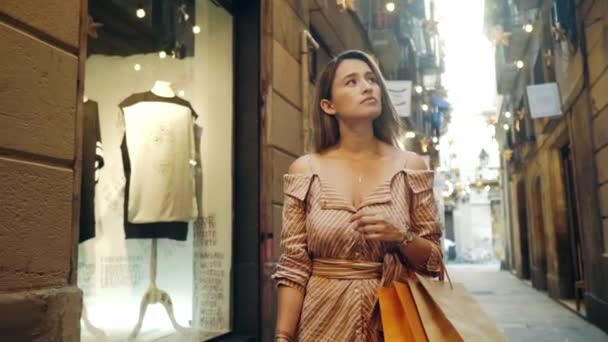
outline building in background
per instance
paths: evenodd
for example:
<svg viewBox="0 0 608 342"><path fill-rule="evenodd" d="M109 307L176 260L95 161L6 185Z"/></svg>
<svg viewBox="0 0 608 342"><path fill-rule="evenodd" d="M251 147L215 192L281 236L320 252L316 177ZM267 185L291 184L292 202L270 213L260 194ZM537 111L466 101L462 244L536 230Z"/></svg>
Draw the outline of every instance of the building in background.
<svg viewBox="0 0 608 342"><path fill-rule="evenodd" d="M497 135L502 153L502 182L507 220L509 266L518 277L531 280L533 286L565 304L604 330L608 330L608 220L608 96L608 3L603 1L545 0L538 1L524 0L500 1L486 0L486 32L496 43L496 68L497 90L503 99L495 118Z"/></svg>

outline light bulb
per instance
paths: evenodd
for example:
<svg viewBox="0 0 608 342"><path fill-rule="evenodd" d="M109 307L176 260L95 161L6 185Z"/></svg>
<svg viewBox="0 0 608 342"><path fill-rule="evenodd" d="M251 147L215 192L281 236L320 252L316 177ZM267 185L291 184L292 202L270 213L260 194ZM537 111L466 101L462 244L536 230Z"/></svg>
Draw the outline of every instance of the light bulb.
<svg viewBox="0 0 608 342"><path fill-rule="evenodd" d="M416 133L412 131L408 131L408 133L407 131L405 137L409 139L414 138L416 137Z"/></svg>
<svg viewBox="0 0 608 342"><path fill-rule="evenodd" d="M434 148L435 148L436 151L440 151L440 145L436 144Z"/></svg>
<svg viewBox="0 0 608 342"><path fill-rule="evenodd" d="M199 34L201 31L201 30L200 26L196 25L195 24L192 28L193 33L195 34Z"/></svg>
<svg viewBox="0 0 608 342"><path fill-rule="evenodd" d="M428 111L429 108L427 104L423 104L422 103L421 108L423 111Z"/></svg>
<svg viewBox="0 0 608 342"><path fill-rule="evenodd" d="M485 192L489 192L491 189L489 185L486 185L484 188Z"/></svg>
<svg viewBox="0 0 608 342"><path fill-rule="evenodd" d="M533 25L529 23L523 26L524 31L528 33L531 33L533 30Z"/></svg>
<svg viewBox="0 0 608 342"><path fill-rule="evenodd" d="M389 12L393 12L394 11L396 7L394 2L390 1L388 2L387 2L385 6L387 11Z"/></svg>
<svg viewBox="0 0 608 342"><path fill-rule="evenodd" d="M511 117L511 113L508 111L504 113L505 118L509 119Z"/></svg>
<svg viewBox="0 0 608 342"><path fill-rule="evenodd" d="M162 59L166 58L167 57L167 53L164 51L160 51L159 53L159 57Z"/></svg>
<svg viewBox="0 0 608 342"><path fill-rule="evenodd" d="M438 138L437 137L433 137L432 140L432 142L436 144L437 142L438 144Z"/></svg>
<svg viewBox="0 0 608 342"><path fill-rule="evenodd" d="M141 19L145 17L146 15L146 11L141 7L139 7L136 11L136 16Z"/></svg>
<svg viewBox="0 0 608 342"><path fill-rule="evenodd" d="M416 85L415 88L416 93L421 94L423 91L423 87L419 85Z"/></svg>
<svg viewBox="0 0 608 342"><path fill-rule="evenodd" d="M518 60L516 63L516 67L519 69L522 69L524 66L525 65L523 61L522 60Z"/></svg>
<svg viewBox="0 0 608 342"><path fill-rule="evenodd" d="M509 125L508 124L504 124L503 128L504 128L505 131L508 131L509 129Z"/></svg>
<svg viewBox="0 0 608 342"><path fill-rule="evenodd" d="M134 66L134 70L136 71L140 71L141 69L141 65L139 64L135 64Z"/></svg>

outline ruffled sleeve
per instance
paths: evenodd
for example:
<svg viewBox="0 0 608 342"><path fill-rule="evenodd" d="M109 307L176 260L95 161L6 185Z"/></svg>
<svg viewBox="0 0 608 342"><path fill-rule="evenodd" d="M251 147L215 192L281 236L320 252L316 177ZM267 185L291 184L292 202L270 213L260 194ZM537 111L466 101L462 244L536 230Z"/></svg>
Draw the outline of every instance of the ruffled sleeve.
<svg viewBox="0 0 608 342"><path fill-rule="evenodd" d="M443 257L440 245L441 234L438 212L434 197L433 187L434 171L407 171L407 183L411 191L410 214L411 225L410 229L419 237L427 239L433 243L431 252L428 261L423 265L414 268L419 273L430 276L437 276L441 270L442 259Z"/></svg>
<svg viewBox="0 0 608 342"><path fill-rule="evenodd" d="M282 285L291 287L305 293L306 286L312 270L312 263L308 252L306 224L306 199L310 186L312 176L302 175L284 175L284 200L282 218L281 244L283 251L277 266L277 269L273 276L278 286Z"/></svg>

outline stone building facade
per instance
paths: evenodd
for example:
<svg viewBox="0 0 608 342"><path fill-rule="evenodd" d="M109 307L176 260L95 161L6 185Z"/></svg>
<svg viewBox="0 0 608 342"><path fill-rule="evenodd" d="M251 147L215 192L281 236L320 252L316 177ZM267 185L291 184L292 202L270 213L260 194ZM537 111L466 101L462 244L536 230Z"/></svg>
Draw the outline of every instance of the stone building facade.
<svg viewBox="0 0 608 342"><path fill-rule="evenodd" d="M521 0L511 2L487 1L486 28L493 39L505 38L496 29L509 33L510 45L497 44L496 54L497 88L503 99L497 118L498 128L508 124L508 130L497 129L503 155L504 188L510 201L510 230L509 250L511 268L519 277L530 280L535 288L543 290L607 332L608 296L608 253L608 151L608 137L605 132L608 123L608 4L604 1L585 1L563 0L529 1ZM560 91L562 115L548 118L532 119L530 113L530 100L527 86L556 82Z"/></svg>
<svg viewBox="0 0 608 342"><path fill-rule="evenodd" d="M0 63L2 78L0 89L0 186L0 233L1 237L0 268L0 337L8 341L74 341L79 339L79 327L81 292L76 286L75 262L79 203L81 116L77 115L81 101L84 52L83 47L86 37L86 8L81 0L36 2L8 1L0 3L0 45L5 53Z"/></svg>

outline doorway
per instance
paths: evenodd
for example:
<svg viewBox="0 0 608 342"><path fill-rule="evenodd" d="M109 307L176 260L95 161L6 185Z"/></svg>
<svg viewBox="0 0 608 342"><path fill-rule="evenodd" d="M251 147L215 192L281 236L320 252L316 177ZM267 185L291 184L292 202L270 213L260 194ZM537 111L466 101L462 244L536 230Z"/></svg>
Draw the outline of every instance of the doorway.
<svg viewBox="0 0 608 342"><path fill-rule="evenodd" d="M582 250L579 226L578 225L578 214L576 205L575 180L574 182L573 163L571 154L570 143L560 149L563 173L562 173L565 190L567 210L568 235L570 263L565 263L562 267L570 268L563 273L570 275L570 281L572 287L568 286L569 289L574 289L569 294L568 298L572 298L572 293L575 300L575 307L577 312L584 311L584 305L583 301L584 295L584 273L582 261Z"/></svg>
<svg viewBox="0 0 608 342"><path fill-rule="evenodd" d="M519 225L519 240L521 260L521 272L520 277L523 279L530 279L531 275L530 253L529 242L529 236L527 218L527 203L526 198L525 185L523 181L519 181L517 185L517 218Z"/></svg>
<svg viewBox="0 0 608 342"><path fill-rule="evenodd" d="M533 286L538 289L543 290L547 290L547 267L546 244L546 240L544 224L542 198L542 187L540 177L536 177L533 189L532 198L533 196L533 247L532 280Z"/></svg>

